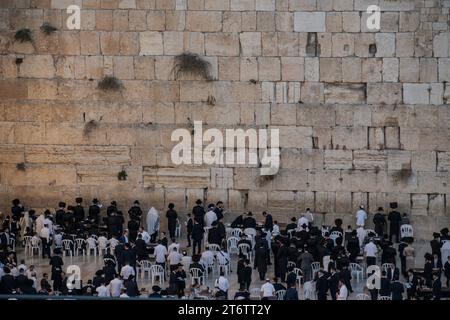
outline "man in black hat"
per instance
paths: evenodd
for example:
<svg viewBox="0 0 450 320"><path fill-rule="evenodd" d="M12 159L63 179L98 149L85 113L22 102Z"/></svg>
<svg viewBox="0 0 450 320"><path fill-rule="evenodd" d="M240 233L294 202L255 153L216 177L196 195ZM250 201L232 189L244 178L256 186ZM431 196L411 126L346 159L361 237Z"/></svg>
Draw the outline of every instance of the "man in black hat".
<svg viewBox="0 0 450 320"><path fill-rule="evenodd" d="M98 200L99 199L94 198L92 202L92 204L89 208L88 215L89 219L93 221L94 223L98 225L99 221L100 214L100 210L101 206Z"/></svg>
<svg viewBox="0 0 450 320"><path fill-rule="evenodd" d="M202 202L200 199L196 199L196 204L193 208L192 212L194 217L203 228L204 225L204 217L206 213L204 207L202 206Z"/></svg>
<svg viewBox="0 0 450 320"><path fill-rule="evenodd" d="M19 221L22 216L23 216L24 208L20 202L20 200L18 199L14 199L12 202L13 206L11 208L12 217L13 221Z"/></svg>
<svg viewBox="0 0 450 320"><path fill-rule="evenodd" d="M58 207L60 207L56 210L55 217L55 221L58 226L63 227L64 225L64 220L66 203L62 202L59 202Z"/></svg>
<svg viewBox="0 0 450 320"><path fill-rule="evenodd" d="M152 291L153 291L150 295L149 293L149 298L159 299L162 298L161 292L161 288L159 286L155 285L153 286L152 287Z"/></svg>
<svg viewBox="0 0 450 320"><path fill-rule="evenodd" d="M134 220L138 222L140 226L141 221L141 218L143 213L141 207L140 209L140 204L138 200L135 200L132 207L128 210L128 215L129 213L130 220Z"/></svg>
<svg viewBox="0 0 450 320"><path fill-rule="evenodd" d="M168 220L168 229L170 238L175 238L175 234L177 223L178 215L177 213L174 209L175 205L173 203L169 203L168 208L169 209L166 213L166 217Z"/></svg>
<svg viewBox="0 0 450 320"><path fill-rule="evenodd" d="M179 263L177 269L173 270L170 275L169 286L175 291L179 298L180 298L184 296L185 283L187 276L186 278L186 273L183 269L183 264Z"/></svg>
<svg viewBox="0 0 450 320"><path fill-rule="evenodd" d="M223 215L224 209L224 205L222 201L218 201L215 206L214 211L216 213L217 219L218 220L222 219L225 216Z"/></svg>
<svg viewBox="0 0 450 320"><path fill-rule="evenodd" d="M209 230L208 235L208 242L211 244L216 244L220 246L222 243L222 238L218 228L218 222L216 221L215 220L212 224L212 228Z"/></svg>
<svg viewBox="0 0 450 320"><path fill-rule="evenodd" d="M384 232L384 228L386 224L386 220L384 215L383 208L381 207L379 207L377 212L374 216L373 218L373 222L375 226L375 232L376 232L378 236L382 237Z"/></svg>
<svg viewBox="0 0 450 320"><path fill-rule="evenodd" d="M430 241L431 250L432 255L437 254L440 260L441 260L441 248L440 233L433 232L433 240Z"/></svg>
<svg viewBox="0 0 450 320"><path fill-rule="evenodd" d="M82 204L83 199L80 197L78 197L75 199L76 205L77 206L73 207L73 211L75 222L77 225L79 224L84 220L85 216L85 212L83 207Z"/></svg>
<svg viewBox="0 0 450 320"><path fill-rule="evenodd" d="M397 244L399 241L400 227L400 223L402 219L401 215L398 211L394 210L397 208L397 203L391 203L391 209L395 209L389 213L388 218L388 219L390 223L390 231L389 240L393 242L393 236L395 236Z"/></svg>
<svg viewBox="0 0 450 320"><path fill-rule="evenodd" d="M109 204L111 205L107 207L107 215L108 217L112 215L112 213L114 213L118 211L117 206L117 202L115 201L113 201Z"/></svg>

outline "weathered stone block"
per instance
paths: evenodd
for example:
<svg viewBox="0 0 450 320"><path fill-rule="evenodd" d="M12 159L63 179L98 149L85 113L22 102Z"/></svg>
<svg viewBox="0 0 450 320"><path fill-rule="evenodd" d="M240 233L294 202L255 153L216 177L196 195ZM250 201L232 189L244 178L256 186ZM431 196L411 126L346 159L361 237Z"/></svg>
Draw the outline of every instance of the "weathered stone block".
<svg viewBox="0 0 450 320"><path fill-rule="evenodd" d="M340 170L345 169L353 169L353 154L351 150L324 150L324 169Z"/></svg>
<svg viewBox="0 0 450 320"><path fill-rule="evenodd" d="M402 102L402 84L395 84L373 83L368 83L367 86L367 103L372 104L377 104L381 103L388 104L396 104Z"/></svg>
<svg viewBox="0 0 450 320"><path fill-rule="evenodd" d="M326 103L340 103L355 104L364 103L366 99L366 94L365 96L366 88L365 84L325 84L324 94Z"/></svg>
<svg viewBox="0 0 450 320"><path fill-rule="evenodd" d="M377 82L381 82L382 76L383 60L379 58L369 58L367 59L363 59L362 64L362 82L368 82L366 83Z"/></svg>
<svg viewBox="0 0 450 320"><path fill-rule="evenodd" d="M294 31L299 32L326 32L326 16L324 12L294 12Z"/></svg>
<svg viewBox="0 0 450 320"><path fill-rule="evenodd" d="M383 69L382 74L383 78L383 82L398 82L399 66L399 62L397 58L383 58Z"/></svg>
<svg viewBox="0 0 450 320"><path fill-rule="evenodd" d="M28 56L24 59L22 64L20 64L19 71L19 76L27 78L53 78L55 74L55 70L53 58L51 55L35 55L33 56Z"/></svg>
<svg viewBox="0 0 450 320"><path fill-rule="evenodd" d="M320 80L324 82L341 82L342 80L342 59L336 58L320 58Z"/></svg>
<svg viewBox="0 0 450 320"><path fill-rule="evenodd" d="M240 34L240 39L241 54L244 56L257 56L261 55L261 33L259 32L244 32Z"/></svg>
<svg viewBox="0 0 450 320"><path fill-rule="evenodd" d="M219 11L187 11L186 18L186 28L188 31L211 32L216 32L221 30L222 26L222 13Z"/></svg>
<svg viewBox="0 0 450 320"><path fill-rule="evenodd" d="M147 31L145 32L141 32L140 35L140 51L139 55L162 55L164 50L163 47L163 38L162 33L158 32Z"/></svg>
<svg viewBox="0 0 450 320"><path fill-rule="evenodd" d="M428 104L429 102L429 96L430 94L429 89L429 85L427 84L423 84L405 83L403 86L403 97L404 103L409 104Z"/></svg>
<svg viewBox="0 0 450 320"><path fill-rule="evenodd" d="M375 41L377 48L376 57L394 57L395 55L395 33L376 33L375 36Z"/></svg>
<svg viewBox="0 0 450 320"><path fill-rule="evenodd" d="M239 55L239 40L237 35L232 33L228 34L222 33L208 33L205 37L205 47L207 55L228 56L235 56Z"/></svg>

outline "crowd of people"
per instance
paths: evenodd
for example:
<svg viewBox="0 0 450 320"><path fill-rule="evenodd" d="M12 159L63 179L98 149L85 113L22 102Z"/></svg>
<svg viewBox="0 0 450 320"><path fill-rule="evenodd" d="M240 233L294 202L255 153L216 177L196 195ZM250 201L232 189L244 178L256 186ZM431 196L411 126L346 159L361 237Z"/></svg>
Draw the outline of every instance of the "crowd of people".
<svg viewBox="0 0 450 320"><path fill-rule="evenodd" d="M73 207L61 201L53 214L49 209L38 216L33 208L26 210L19 200L15 198L9 215L1 215L0 250L0 294L78 295L104 297L131 297L158 298L165 296L182 298L247 299L251 298L297 300L302 296L306 299L328 300L346 300L353 291L352 280L358 273L369 278L358 298L396 300L409 299L440 299L449 287L450 269L450 236L447 227L434 234L422 269L416 262L413 234L402 235L401 226L411 226L408 215L398 213L396 203L391 203L391 210L387 216L380 207L373 217L374 231L367 228L368 214L362 205L356 213L356 229L349 225L344 231L342 219L336 219L333 226L318 226L313 212L309 209L299 217L293 217L286 226L282 226L267 212L263 212L259 224L251 211L238 215L229 225L224 222L226 212L222 201L205 206L199 199L185 219L179 216L173 203L169 204L165 215L167 230L162 231L160 213L152 206L145 217L138 201L134 201L126 216L114 200L105 210L96 198L86 209L81 198L76 198ZM103 264L91 280L84 281L64 272L64 255L75 255L81 253L102 255ZM39 274L34 265L27 265L25 259L18 260L18 255L33 254L36 248L42 259L49 259L50 272ZM160 266L151 268L160 285L152 285L152 292L138 286L137 276L148 271L145 266ZM231 278L236 276L239 289L230 297ZM211 289L207 287L205 278L217 276ZM232 254L237 256L237 266L232 265ZM180 239L181 229L187 234L185 239ZM252 289L252 283L262 283L262 286ZM440 283L443 275L446 279L445 287ZM260 281L252 276L255 269Z"/></svg>

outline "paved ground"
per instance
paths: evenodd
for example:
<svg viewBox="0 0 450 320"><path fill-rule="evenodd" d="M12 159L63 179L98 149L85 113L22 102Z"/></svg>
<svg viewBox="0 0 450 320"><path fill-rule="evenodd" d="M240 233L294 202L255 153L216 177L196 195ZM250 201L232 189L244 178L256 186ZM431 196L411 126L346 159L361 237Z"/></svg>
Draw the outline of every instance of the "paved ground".
<svg viewBox="0 0 450 320"><path fill-rule="evenodd" d="M103 267L103 261L101 257L87 256L77 256L73 257L64 257L64 267L74 264L79 266L81 270L81 275L84 283L93 277L95 272ZM43 259L35 255L33 257L25 255L22 248L18 248L18 261L21 259L25 259L27 265L32 264L36 266L38 274L38 280L40 281L43 272L50 273L50 267L48 264L48 259ZM423 267L424 261L423 255L430 250L429 243L422 241L417 241L413 244L416 250L416 267ZM231 286L229 297L233 297L235 292L238 288L236 270L237 259L236 255L232 255L232 273L228 276ZM354 292L349 297L349 299L356 299L356 294L366 292L364 289L365 280L359 282L353 279L352 284ZM151 293L152 281L147 277L142 280L139 276L138 281L139 288L146 287ZM262 284L256 271L254 270L252 277L253 281L250 288L259 288ZM215 279L218 278L216 274L207 278L206 285L213 289ZM267 276L273 276L273 266L270 266L268 270ZM301 289L299 293L301 299L305 298ZM182 247L187 244L183 241L181 243ZM163 287L169 286L168 285L167 281ZM189 281L187 281L187 285L189 285Z"/></svg>

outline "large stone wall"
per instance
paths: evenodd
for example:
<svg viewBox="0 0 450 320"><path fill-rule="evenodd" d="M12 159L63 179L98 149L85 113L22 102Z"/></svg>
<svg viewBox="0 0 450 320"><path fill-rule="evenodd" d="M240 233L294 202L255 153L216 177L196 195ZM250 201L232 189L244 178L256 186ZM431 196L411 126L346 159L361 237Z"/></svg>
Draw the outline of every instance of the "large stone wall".
<svg viewBox="0 0 450 320"><path fill-rule="evenodd" d="M114 198L125 208L138 198L146 209L151 205L161 209L173 201L181 213L185 213L199 197L210 203L221 199L232 212L269 209L281 223L309 207L327 213L326 222L330 223L335 216L344 217L344 223L353 223L357 206L364 203L372 213L379 205L387 208L390 201L398 201L401 211L410 213L419 237L428 237L431 231L450 224L450 93L449 0L37 0L1 0L0 7L0 209L8 212L11 199L18 197L30 208L55 207L60 199L72 204L75 195L90 199L96 197L106 202ZM228 128L263 128L270 126L280 129L281 169L273 179L260 179L257 168L244 167L174 166L169 155L173 146L169 136L176 127L192 128L193 120L202 120L207 127ZM176 78L173 71L174 57L186 51L204 56L212 65L213 82L190 77ZM121 92L103 92L96 87L104 75L112 75L121 80L124 87ZM68 30L66 7L74 3L81 7L81 30ZM381 6L381 30L368 30L366 7L373 4ZM14 41L14 32L26 26L33 31L33 43ZM39 28L45 21L59 29L47 36ZM118 181L117 174L123 169L129 174L127 181ZM209 97L215 97L215 104L207 103Z"/></svg>

